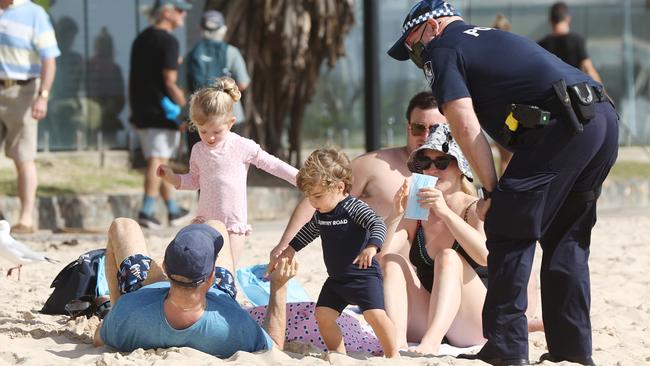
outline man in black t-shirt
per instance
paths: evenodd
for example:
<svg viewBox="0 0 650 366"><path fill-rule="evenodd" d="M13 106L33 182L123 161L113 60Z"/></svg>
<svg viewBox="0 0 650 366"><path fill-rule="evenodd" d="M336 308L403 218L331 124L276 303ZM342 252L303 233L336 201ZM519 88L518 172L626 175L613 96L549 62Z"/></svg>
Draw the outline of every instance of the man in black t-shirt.
<svg viewBox="0 0 650 366"><path fill-rule="evenodd" d="M154 216L156 200L160 192L167 205L169 224L173 226L181 224L189 215L188 209L180 208L172 196L174 187L163 182L156 174L157 167L162 164L167 164L179 146L180 138L178 114L186 102L183 91L176 84L178 75L179 61L179 43L170 32L183 25L187 10L192 6L184 0L156 0L151 15L154 25L147 28L137 36L132 46L129 85L129 99L131 111L131 123L136 127L147 164L145 176L143 204L139 214L138 221L142 226L150 228L160 228L161 224Z"/></svg>
<svg viewBox="0 0 650 366"><path fill-rule="evenodd" d="M567 361L593 366L590 315L590 289L588 261L591 231L596 219L596 202L603 182L616 159L618 147L618 118L601 84L557 58L531 40L508 32L466 24L453 7L444 0L422 0L411 9L403 24L402 35L387 53L397 60L412 60L424 73L457 141L483 186L483 197L478 204L479 215L484 216L488 251L488 287L483 310L483 334L488 340L479 353L462 357L482 360L493 365L528 365L528 332L525 311L527 304L527 289L537 241L541 244L543 255L540 274L543 318L548 350L540 359L554 362ZM498 182L490 148L481 129L513 153L512 160Z"/></svg>
<svg viewBox="0 0 650 366"><path fill-rule="evenodd" d="M570 32L570 28L571 18L567 4L563 2L557 2L551 6L549 13L549 20L553 32L538 42L540 46L557 56L565 62L581 70L598 82L602 82L600 77L587 53L584 40L580 35Z"/></svg>

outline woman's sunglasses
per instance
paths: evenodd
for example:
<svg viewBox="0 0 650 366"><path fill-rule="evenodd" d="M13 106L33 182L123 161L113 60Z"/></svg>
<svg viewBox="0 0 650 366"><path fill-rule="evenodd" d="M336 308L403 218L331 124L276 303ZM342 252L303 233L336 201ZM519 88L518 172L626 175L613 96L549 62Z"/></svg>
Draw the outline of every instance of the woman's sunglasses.
<svg viewBox="0 0 650 366"><path fill-rule="evenodd" d="M424 124L416 123L412 123L408 125L410 126L409 127L413 136L424 136L428 131L429 133L432 127L429 127Z"/></svg>
<svg viewBox="0 0 650 366"><path fill-rule="evenodd" d="M418 167L422 169L422 171L426 170L430 168L432 164L439 170L445 170L450 164L454 158L448 155L443 155L445 156L440 156L434 159L432 159L426 156L422 156L417 158L417 163Z"/></svg>

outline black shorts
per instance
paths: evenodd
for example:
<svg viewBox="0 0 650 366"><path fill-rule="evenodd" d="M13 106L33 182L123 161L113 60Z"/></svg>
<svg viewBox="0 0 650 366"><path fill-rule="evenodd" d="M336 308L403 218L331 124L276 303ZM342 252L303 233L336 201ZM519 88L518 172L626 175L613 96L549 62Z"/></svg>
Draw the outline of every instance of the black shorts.
<svg viewBox="0 0 650 366"><path fill-rule="evenodd" d="M331 308L341 313L347 305L358 305L362 311L377 309L385 310L382 277L376 276L366 276L341 280L337 280L329 277L324 284L320 293L316 306L322 306Z"/></svg>

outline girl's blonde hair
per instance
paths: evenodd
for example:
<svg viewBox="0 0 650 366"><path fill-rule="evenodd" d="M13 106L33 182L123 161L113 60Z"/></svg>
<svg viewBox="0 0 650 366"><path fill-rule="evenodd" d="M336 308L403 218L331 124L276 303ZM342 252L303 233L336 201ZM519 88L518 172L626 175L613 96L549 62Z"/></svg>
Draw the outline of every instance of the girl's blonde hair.
<svg viewBox="0 0 650 366"><path fill-rule="evenodd" d="M336 149L328 148L314 150L307 159L297 175L297 185L300 190L306 194L310 193L314 187L320 186L327 190L333 190L335 186L338 182L344 182L344 193L349 193L352 182L352 173L350 165L350 161L346 154Z"/></svg>
<svg viewBox="0 0 650 366"><path fill-rule="evenodd" d="M202 88L192 94L189 104L190 104L189 114L190 120L190 128L195 128L214 121L224 116L228 117L232 116L234 103L240 100L241 93L237 86L236 82L230 77L222 77L217 79L212 86Z"/></svg>

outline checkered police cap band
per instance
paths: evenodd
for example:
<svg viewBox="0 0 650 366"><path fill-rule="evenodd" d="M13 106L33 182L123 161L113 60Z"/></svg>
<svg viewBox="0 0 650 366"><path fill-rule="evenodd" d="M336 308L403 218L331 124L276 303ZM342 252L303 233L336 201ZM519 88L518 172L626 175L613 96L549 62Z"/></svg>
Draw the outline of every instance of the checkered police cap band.
<svg viewBox="0 0 650 366"><path fill-rule="evenodd" d="M412 8L411 12L407 17L403 25L403 33L407 32L412 28L428 20L446 16L453 16L460 15L448 2L432 0L427 1L425 0L417 4ZM416 15L424 10L426 12L419 15Z"/></svg>

